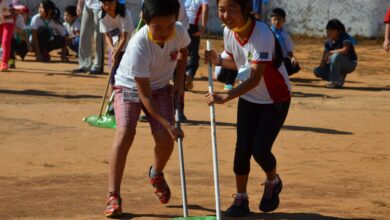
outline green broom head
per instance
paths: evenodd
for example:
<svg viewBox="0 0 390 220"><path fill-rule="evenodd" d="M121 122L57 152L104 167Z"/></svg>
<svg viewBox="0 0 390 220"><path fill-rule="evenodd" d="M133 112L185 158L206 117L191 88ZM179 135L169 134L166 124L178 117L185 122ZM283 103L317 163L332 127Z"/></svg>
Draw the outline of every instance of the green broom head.
<svg viewBox="0 0 390 220"><path fill-rule="evenodd" d="M92 115L83 119L83 121L87 123L92 126L102 128L107 128L114 129L116 128L116 124L115 115L110 115L106 114L99 117L98 115Z"/></svg>
<svg viewBox="0 0 390 220"><path fill-rule="evenodd" d="M172 220L214 220L218 219L214 216L194 216L192 217L181 217L175 218Z"/></svg>

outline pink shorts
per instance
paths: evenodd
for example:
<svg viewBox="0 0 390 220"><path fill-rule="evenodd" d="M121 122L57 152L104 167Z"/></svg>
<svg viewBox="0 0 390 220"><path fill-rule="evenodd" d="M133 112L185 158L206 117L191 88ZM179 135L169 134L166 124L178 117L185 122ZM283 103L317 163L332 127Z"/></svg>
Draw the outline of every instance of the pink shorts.
<svg viewBox="0 0 390 220"><path fill-rule="evenodd" d="M161 129L165 129L162 124L152 117L143 105L141 101L133 101L128 99L124 99L123 96L124 93L133 91L129 88L118 86L114 86L114 106L116 121L116 128L127 127L131 128L136 129L137 123L140 115L141 109L144 111L148 118L152 133ZM174 109L173 98L171 92L171 85L166 86L166 87L152 91L152 96L162 116L172 123L174 123Z"/></svg>

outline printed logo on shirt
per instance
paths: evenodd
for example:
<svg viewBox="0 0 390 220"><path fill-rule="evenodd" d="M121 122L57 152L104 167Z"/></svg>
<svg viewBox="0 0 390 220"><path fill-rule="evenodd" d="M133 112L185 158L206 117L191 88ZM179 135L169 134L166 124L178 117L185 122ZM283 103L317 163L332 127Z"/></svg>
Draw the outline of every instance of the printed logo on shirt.
<svg viewBox="0 0 390 220"><path fill-rule="evenodd" d="M172 52L171 50L169 57L170 55L170 62L175 62L177 60L179 51L176 47Z"/></svg>
<svg viewBox="0 0 390 220"><path fill-rule="evenodd" d="M269 53L267 52L260 52L260 59L269 59Z"/></svg>
<svg viewBox="0 0 390 220"><path fill-rule="evenodd" d="M251 52L249 50L247 57L248 62L250 63L252 60L253 56Z"/></svg>
<svg viewBox="0 0 390 220"><path fill-rule="evenodd" d="M120 35L120 29L118 28L111 30L109 33L110 36L112 37Z"/></svg>

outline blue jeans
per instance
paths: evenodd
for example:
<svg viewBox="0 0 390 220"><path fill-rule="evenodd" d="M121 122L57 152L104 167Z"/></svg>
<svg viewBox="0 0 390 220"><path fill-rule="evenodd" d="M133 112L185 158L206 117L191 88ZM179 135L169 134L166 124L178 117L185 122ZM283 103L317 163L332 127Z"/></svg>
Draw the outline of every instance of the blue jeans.
<svg viewBox="0 0 390 220"><path fill-rule="evenodd" d="M330 56L330 63L325 65L324 67L316 67L313 72L314 72L314 75L330 82L339 82L343 83L345 79L346 75L354 71L357 65L357 61L352 61L345 56L339 53L337 53Z"/></svg>
<svg viewBox="0 0 390 220"><path fill-rule="evenodd" d="M198 26L191 24L190 25L190 29L188 30L189 36L190 34L191 41L190 45L188 47L188 52L189 50L187 65L186 75L194 77L199 66L199 61L200 57L199 54L200 36L193 36L194 33L198 32L199 29Z"/></svg>

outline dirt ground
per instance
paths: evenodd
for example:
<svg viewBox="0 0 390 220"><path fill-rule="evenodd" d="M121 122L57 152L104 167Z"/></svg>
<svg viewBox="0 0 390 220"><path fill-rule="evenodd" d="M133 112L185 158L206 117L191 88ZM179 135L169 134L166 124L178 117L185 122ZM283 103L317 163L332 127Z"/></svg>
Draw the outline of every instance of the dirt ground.
<svg viewBox="0 0 390 220"><path fill-rule="evenodd" d="M292 103L286 123L275 143L273 150L278 160L278 171L284 182L280 206L275 213L263 214L257 208L263 189L264 174L253 161L249 187L250 205L253 215L245 219L261 219L286 220L305 219L309 220L390 219L390 55L383 52L380 42L363 40L358 46L359 64L355 73L348 75L344 89L325 89L324 82L313 77L311 71L319 61L322 49L322 40L308 39L295 39L297 57L304 70L291 78L293 89ZM81 121L83 117L98 113L101 99L107 76L74 75L69 72L78 65L75 59L66 64L59 62L59 57L54 57L51 63L36 63L30 55L25 61L17 61L17 69L0 75L0 219L106 219L103 215L107 190L107 157L113 138L114 130L91 127ZM209 124L209 110L203 98L207 90L207 67L202 64L192 92L186 93L186 115L190 121L182 126L185 133L184 148L188 190L189 212L191 216L213 215L215 210L210 129ZM148 123L139 123L134 144L129 154L122 186L123 208L125 213L122 219L168 219L182 215L179 167L177 147L166 169L166 176L172 191L172 199L168 205L159 205L147 178L147 169L152 162L153 142ZM236 100L223 105L216 106L217 136L222 211L230 206L235 188L232 166L235 138ZM215 91L223 91L223 84L215 82Z"/></svg>

